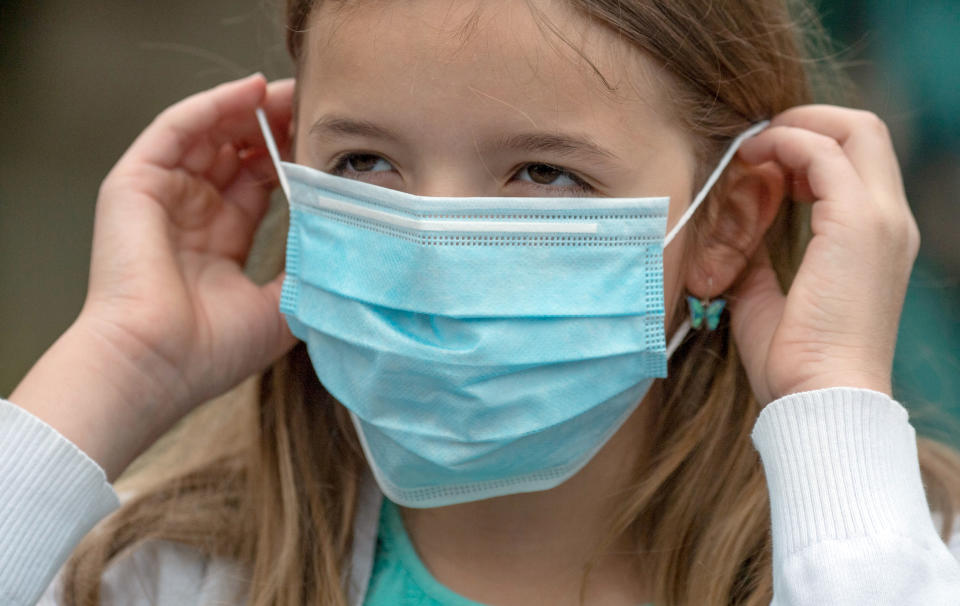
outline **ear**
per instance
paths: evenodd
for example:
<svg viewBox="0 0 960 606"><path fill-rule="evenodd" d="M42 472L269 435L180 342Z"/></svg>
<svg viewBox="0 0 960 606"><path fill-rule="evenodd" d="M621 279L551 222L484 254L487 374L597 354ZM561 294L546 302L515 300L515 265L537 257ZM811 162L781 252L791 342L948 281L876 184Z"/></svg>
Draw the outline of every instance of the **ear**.
<svg viewBox="0 0 960 606"><path fill-rule="evenodd" d="M713 298L729 289L744 269L776 216L785 193L785 178L781 168L773 162L753 166L736 159L729 167L724 185L707 202L702 219L695 224L692 255L686 278L686 288L693 295L701 299Z"/></svg>

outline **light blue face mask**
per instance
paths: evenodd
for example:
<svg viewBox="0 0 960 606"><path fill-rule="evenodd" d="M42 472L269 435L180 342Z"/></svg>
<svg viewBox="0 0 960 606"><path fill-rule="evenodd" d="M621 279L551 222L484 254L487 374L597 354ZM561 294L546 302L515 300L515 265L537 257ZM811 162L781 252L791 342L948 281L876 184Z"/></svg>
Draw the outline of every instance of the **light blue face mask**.
<svg viewBox="0 0 960 606"><path fill-rule="evenodd" d="M315 370L326 389L350 411L368 461L381 489L392 500L407 507L433 507L555 487L582 468L635 410L656 377L665 377L667 359L689 328L687 323L666 347L664 329L663 250L698 207L742 142L766 126L756 125L736 139L683 217L665 237L669 198L446 198L417 196L323 173L300 165L280 162L264 115L257 112L291 210L281 308L294 335L306 342Z"/></svg>

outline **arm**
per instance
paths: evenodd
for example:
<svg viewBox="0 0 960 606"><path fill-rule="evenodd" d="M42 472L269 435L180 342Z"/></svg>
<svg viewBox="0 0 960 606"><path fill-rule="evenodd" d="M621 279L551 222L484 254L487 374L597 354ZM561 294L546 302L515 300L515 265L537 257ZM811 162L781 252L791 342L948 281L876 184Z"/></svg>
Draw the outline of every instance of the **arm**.
<svg viewBox="0 0 960 606"><path fill-rule="evenodd" d="M761 413L752 435L765 467L770 496L774 550L774 605L940 605L960 603L960 567L933 528L920 477L915 434L902 407L890 399L892 362L899 318L910 272L919 247L919 236L901 181L896 157L885 125L873 114L830 106L807 106L790 109L773 119L771 128L743 145L740 158L752 166L773 163L781 168L794 202L811 204L812 237L788 293L782 293L765 250L759 247L734 293L733 331L754 392L761 403L773 402Z"/></svg>
<svg viewBox="0 0 960 606"><path fill-rule="evenodd" d="M263 285L253 283L242 270L257 227L267 208L274 178L253 110L262 106L275 124L287 124L291 117L292 80L270 85L258 74L193 96L164 111L136 140L102 183L97 202L88 294L78 318L29 371L0 410L0 595L3 604L33 604L77 543L97 521L118 505L108 481L190 410L269 365L295 343L278 309L281 277Z"/></svg>
<svg viewBox="0 0 960 606"><path fill-rule="evenodd" d="M118 507L118 498L101 467L76 446L42 421L10 402L0 399L0 515L0 603L4 606L56 606L61 603L57 574L78 542L100 520ZM235 562L225 559L210 559L188 546L164 541L148 541L113 562L102 577L103 591L117 603L188 606L195 605L241 603L246 575Z"/></svg>
<svg viewBox="0 0 960 606"><path fill-rule="evenodd" d="M914 429L908 423L906 410L884 394L864 389L834 388L794 394L771 403L763 412L754 427L753 440L762 458L770 492L774 561L774 605L841 604L845 606L907 605L944 606L960 603L960 565L934 529L921 482Z"/></svg>
<svg viewBox="0 0 960 606"><path fill-rule="evenodd" d="M118 507L118 500L102 469L78 448L41 420L5 400L0 400L0 530L0 603L18 606L34 604L81 538L102 518Z"/></svg>

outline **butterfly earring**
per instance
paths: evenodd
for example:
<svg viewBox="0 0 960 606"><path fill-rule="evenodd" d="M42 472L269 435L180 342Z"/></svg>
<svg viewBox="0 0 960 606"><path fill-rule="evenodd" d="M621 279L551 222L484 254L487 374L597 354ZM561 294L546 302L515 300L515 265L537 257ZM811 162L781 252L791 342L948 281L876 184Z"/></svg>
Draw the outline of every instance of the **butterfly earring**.
<svg viewBox="0 0 960 606"><path fill-rule="evenodd" d="M721 314L726 304L725 299L717 299L712 301L709 299L700 299L688 295L686 298L690 309L691 325L693 329L700 329L705 323L708 330L715 330L718 326Z"/></svg>

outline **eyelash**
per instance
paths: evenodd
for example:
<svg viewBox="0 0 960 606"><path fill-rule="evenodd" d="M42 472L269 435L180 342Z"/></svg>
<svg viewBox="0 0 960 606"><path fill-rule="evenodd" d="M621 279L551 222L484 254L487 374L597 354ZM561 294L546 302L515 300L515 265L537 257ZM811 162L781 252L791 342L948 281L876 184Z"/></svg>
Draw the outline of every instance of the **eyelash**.
<svg viewBox="0 0 960 606"><path fill-rule="evenodd" d="M537 184L530 181L525 181L539 188L561 190L565 192L573 192L585 194L590 194L594 192L594 188L574 173L560 166L542 162L530 162L519 165L512 172L512 179L518 176L521 172L534 166L545 166L560 171L560 176L565 176L574 182L574 186L554 186L543 184ZM344 176L348 173L353 172L359 174L366 171L355 171L348 168L348 164L352 158L363 156L372 156L383 159L392 165L390 161L377 154L362 152L346 152L335 157L332 161L332 166L327 172L336 176Z"/></svg>

